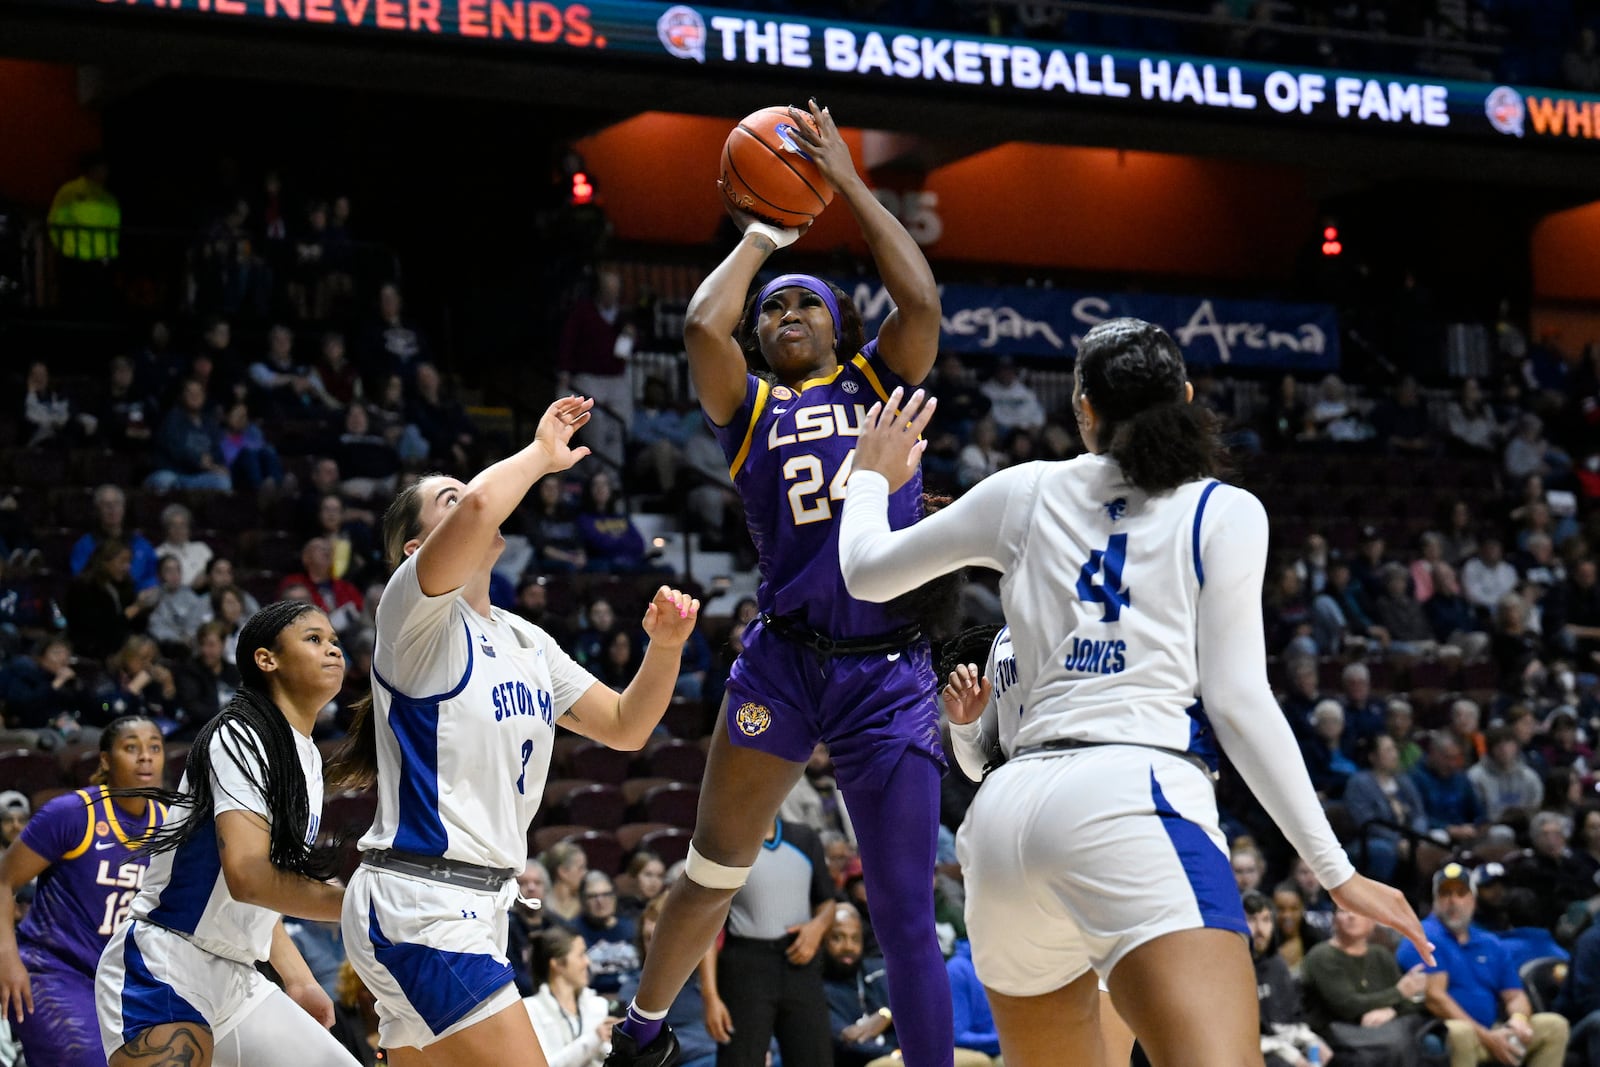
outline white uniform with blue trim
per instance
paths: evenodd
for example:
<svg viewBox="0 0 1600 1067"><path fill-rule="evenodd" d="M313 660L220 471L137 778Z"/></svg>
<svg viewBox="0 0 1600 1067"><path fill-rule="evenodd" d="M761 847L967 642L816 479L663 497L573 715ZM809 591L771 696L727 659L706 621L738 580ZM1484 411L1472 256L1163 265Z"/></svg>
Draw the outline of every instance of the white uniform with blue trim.
<svg viewBox="0 0 1600 1067"><path fill-rule="evenodd" d="M171 1023L191 1023L209 1029L213 1040L213 1062L219 1066L281 1063L283 1050L291 1050L297 1067L355 1063L330 1034L256 969L255 962L268 959L278 912L234 899L223 875L214 818L177 847L151 859L142 888L130 908L130 921L113 934L102 955L96 977L96 1006L106 1058L150 1028ZM214 733L209 746L214 813L247 810L270 822L274 817L260 788L252 784L229 748L250 754L252 746L243 740L247 728L230 722ZM305 778L309 813L306 841L317 839L323 797L322 758L313 740L291 730ZM181 803L170 810L169 823L187 818L190 809ZM255 770L257 781L266 781L265 766ZM186 774L179 792L189 788ZM226 743L222 731L234 733Z"/></svg>
<svg viewBox="0 0 1600 1067"><path fill-rule="evenodd" d="M1164 933L1206 926L1245 931L1243 917L1221 834L1211 780L1191 759L1216 767L1219 739L1251 788L1325 885L1338 886L1354 872L1317 802L1292 736L1266 682L1260 594L1267 544L1266 513L1250 493L1213 480L1194 481L1153 497L1129 485L1108 455L1086 455L1067 462L1023 464L988 478L951 506L907 530L890 533L883 515L887 484L877 474L857 472L850 481L840 545L842 567L852 595L888 600L956 566L979 565L998 569L1023 709L1004 747L1011 760L989 776L959 834L976 971L985 984L1011 996L1053 991L1093 967L1105 976L1127 952ZM1037 747L1061 739L1095 742L1103 746L1055 753Z"/></svg>
<svg viewBox="0 0 1600 1067"><path fill-rule="evenodd" d="M421 591L414 554L394 572L379 602L373 673L378 759L378 805L373 825L360 841L361 850L391 850L521 873L528 854L526 835L542 798L553 746L554 724L597 681L540 629L497 608L486 619L468 605L458 590L430 598ZM514 898L515 881L476 891L362 865L347 891L342 923L349 960L378 1001L381 1040L386 1047L425 1046L497 1012L518 999L505 953L508 907Z"/></svg>

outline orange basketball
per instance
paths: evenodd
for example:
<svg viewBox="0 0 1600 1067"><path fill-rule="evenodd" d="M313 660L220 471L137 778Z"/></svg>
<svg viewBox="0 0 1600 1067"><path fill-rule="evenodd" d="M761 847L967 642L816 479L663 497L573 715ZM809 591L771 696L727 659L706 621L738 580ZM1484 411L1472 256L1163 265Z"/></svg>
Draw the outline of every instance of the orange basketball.
<svg viewBox="0 0 1600 1067"><path fill-rule="evenodd" d="M779 226L792 229L812 221L832 199L834 191L794 134L794 118L786 107L776 106L762 109L744 118L731 132L724 145L721 162L721 189L735 207Z"/></svg>

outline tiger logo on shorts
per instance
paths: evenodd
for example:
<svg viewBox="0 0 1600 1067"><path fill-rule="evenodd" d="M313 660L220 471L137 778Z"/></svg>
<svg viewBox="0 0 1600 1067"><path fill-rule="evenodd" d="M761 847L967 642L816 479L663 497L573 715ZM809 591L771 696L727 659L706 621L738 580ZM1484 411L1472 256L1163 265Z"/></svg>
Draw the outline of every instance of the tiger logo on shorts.
<svg viewBox="0 0 1600 1067"><path fill-rule="evenodd" d="M770 727L772 720L770 709L763 705L747 702L738 708L736 714L736 723L742 733L748 736L758 736Z"/></svg>

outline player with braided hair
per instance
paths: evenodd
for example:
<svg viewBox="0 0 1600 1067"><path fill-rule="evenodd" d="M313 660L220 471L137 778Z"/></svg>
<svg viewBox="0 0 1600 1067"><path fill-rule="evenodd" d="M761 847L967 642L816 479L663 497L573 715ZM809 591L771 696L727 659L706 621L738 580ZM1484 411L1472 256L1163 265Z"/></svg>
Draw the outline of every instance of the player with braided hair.
<svg viewBox="0 0 1600 1067"><path fill-rule="evenodd" d="M240 632L237 660L243 684L226 706L197 736L179 790L113 790L111 795L144 797L173 804L170 820L144 842L152 861L127 923L111 938L100 958L95 990L103 1050L111 1067L157 1064L274 1064L292 1061L299 1067L342 1067L356 1062L329 1033L334 1008L282 926L282 915L324 922L337 920L344 890L326 881L335 871L335 851L316 845L322 798L322 758L311 737L318 713L341 690L345 666L337 635L325 615L307 603L286 601L269 605L251 617ZM268 960L284 984L279 990L255 968Z"/></svg>

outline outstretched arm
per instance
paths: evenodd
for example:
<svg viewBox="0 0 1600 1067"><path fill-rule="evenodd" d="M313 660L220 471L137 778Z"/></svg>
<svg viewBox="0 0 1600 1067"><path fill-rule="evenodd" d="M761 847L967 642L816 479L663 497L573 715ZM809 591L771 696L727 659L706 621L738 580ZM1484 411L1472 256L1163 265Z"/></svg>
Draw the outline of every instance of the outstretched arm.
<svg viewBox="0 0 1600 1067"><path fill-rule="evenodd" d="M550 473L567 469L590 452L587 447L570 447L571 436L588 421L593 399L568 397L555 401L541 418L534 441L517 453L485 469L468 483L430 538L417 551L417 577L423 593L430 597L449 593L467 584L479 571L502 523L508 518L535 482ZM440 494L456 492L452 487Z"/></svg>
<svg viewBox="0 0 1600 1067"><path fill-rule="evenodd" d="M878 331L879 353L894 372L912 385L919 383L927 376L937 355L941 325L941 304L936 279L915 240L895 216L876 198L856 170L851 154L828 109L811 100L807 110L789 108L795 120L795 137L806 145L822 173L851 208L895 307Z"/></svg>

